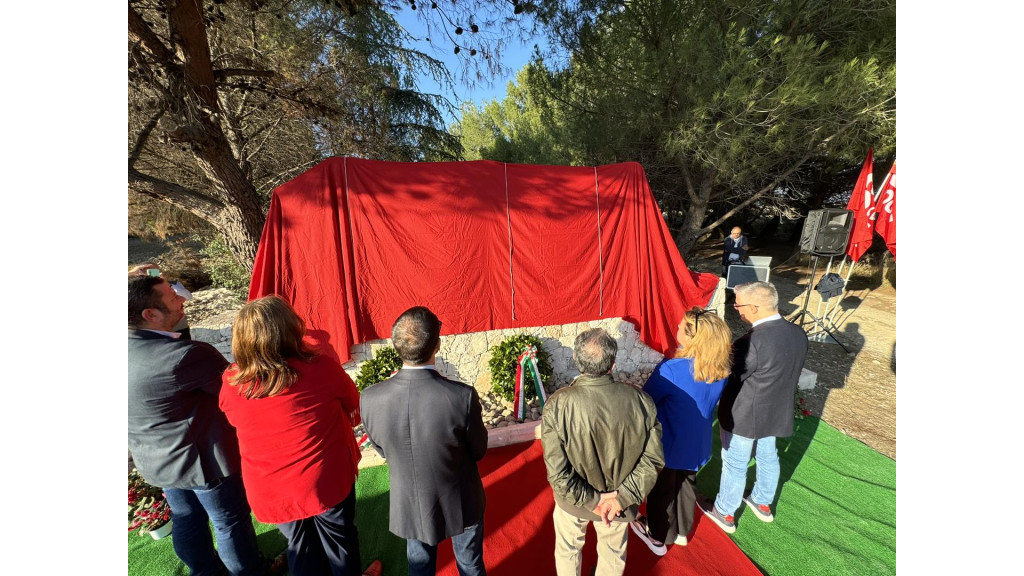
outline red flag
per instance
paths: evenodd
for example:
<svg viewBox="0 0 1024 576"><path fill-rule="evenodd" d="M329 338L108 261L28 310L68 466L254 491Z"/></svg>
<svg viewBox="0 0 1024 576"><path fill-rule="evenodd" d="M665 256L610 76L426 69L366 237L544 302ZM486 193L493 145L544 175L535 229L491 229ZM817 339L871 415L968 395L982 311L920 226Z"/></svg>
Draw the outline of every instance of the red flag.
<svg viewBox="0 0 1024 576"><path fill-rule="evenodd" d="M895 219L896 215L895 202L896 180L895 160L881 188L876 204L877 218L876 231L884 239L889 250L895 258L896 254L896 226Z"/></svg>
<svg viewBox="0 0 1024 576"><path fill-rule="evenodd" d="M872 245L874 220L876 216L875 207L874 188L872 179L873 167L873 150L870 148L846 208L853 211L853 223L846 253L850 258L852 262L856 262Z"/></svg>

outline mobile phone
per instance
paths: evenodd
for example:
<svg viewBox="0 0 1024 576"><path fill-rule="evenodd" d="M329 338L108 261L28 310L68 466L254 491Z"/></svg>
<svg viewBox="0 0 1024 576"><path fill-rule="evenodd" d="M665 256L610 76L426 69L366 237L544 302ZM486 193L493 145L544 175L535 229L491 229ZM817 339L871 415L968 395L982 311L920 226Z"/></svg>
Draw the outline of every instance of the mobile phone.
<svg viewBox="0 0 1024 576"><path fill-rule="evenodd" d="M155 276L160 276L161 271L159 269L155 268L151 268L146 271L147 275L157 277Z"/></svg>

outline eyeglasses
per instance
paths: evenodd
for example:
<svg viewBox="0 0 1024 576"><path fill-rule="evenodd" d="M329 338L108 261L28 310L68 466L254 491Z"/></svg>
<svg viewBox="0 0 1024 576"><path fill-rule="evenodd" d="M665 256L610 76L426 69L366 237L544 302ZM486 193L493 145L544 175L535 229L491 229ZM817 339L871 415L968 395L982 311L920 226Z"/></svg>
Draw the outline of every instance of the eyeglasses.
<svg viewBox="0 0 1024 576"><path fill-rule="evenodd" d="M734 309L738 309L747 306L754 306L755 308L759 308L758 307L757 305L749 304L744 304L740 305L734 304L733 307Z"/></svg>

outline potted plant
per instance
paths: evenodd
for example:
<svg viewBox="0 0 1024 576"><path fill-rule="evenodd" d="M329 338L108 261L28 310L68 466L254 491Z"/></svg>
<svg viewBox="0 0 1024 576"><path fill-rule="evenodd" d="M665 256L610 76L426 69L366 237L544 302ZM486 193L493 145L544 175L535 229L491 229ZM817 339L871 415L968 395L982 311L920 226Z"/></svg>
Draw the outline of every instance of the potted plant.
<svg viewBox="0 0 1024 576"><path fill-rule="evenodd" d="M134 467L129 473L128 484L129 524L128 531L136 531L140 535L148 534L155 539L159 539L171 533L171 511L162 490L147 483Z"/></svg>

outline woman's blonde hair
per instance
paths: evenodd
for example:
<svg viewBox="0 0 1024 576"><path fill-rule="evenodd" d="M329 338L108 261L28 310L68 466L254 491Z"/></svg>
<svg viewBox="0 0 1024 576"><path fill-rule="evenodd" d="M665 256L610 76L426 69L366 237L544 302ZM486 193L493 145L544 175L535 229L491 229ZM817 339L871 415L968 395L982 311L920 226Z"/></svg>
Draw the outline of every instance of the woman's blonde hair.
<svg viewBox="0 0 1024 576"><path fill-rule="evenodd" d="M314 349L303 340L305 333L305 324L288 303L276 294L246 303L240 310L232 329L232 351L238 370L230 380L230 386L239 386L239 393L248 399L270 397L281 393L295 383L299 375L286 361L292 357L308 361L316 356Z"/></svg>
<svg viewBox="0 0 1024 576"><path fill-rule="evenodd" d="M683 332L692 339L685 347L676 351L675 358L693 358L693 374L695 381L709 383L729 376L731 368L731 349L732 333L725 321L715 313L698 307L694 307L686 312L679 328L680 332Z"/></svg>

